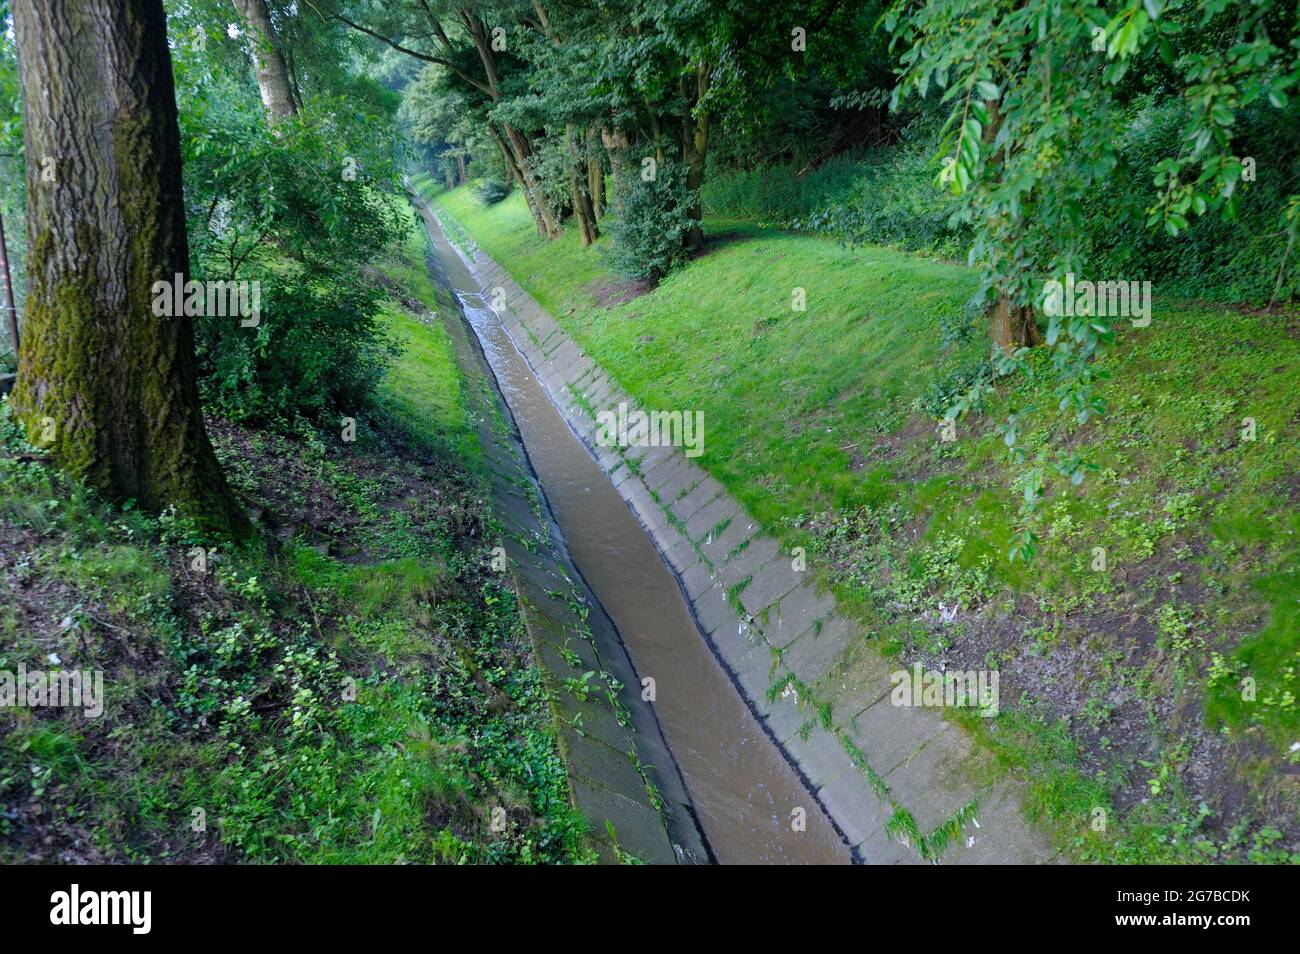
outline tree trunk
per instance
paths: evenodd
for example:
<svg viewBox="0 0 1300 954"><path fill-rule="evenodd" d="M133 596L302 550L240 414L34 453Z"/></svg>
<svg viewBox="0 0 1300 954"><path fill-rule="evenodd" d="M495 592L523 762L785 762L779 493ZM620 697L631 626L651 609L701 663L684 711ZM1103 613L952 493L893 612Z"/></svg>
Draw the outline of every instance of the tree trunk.
<svg viewBox="0 0 1300 954"><path fill-rule="evenodd" d="M708 111L699 109L691 133L686 187L693 192L692 204L689 213L694 223L687 236L686 247L692 250L702 249L704 240L702 225L702 202L699 191L703 181L710 128ZM710 80L709 68L704 64L698 64L696 74L696 101L697 108L708 92Z"/></svg>
<svg viewBox="0 0 1300 954"><path fill-rule="evenodd" d="M559 219L528 164L532 149L527 137L510 123L501 123L508 154L513 157L513 171L528 199L539 233L549 240L560 235ZM478 54L484 71L485 81L482 85L493 102L500 101L500 79L495 52L491 47L487 25L479 14L468 8L460 8L457 13Z"/></svg>
<svg viewBox="0 0 1300 954"><path fill-rule="evenodd" d="M620 130L602 126L600 135L607 154L610 160L611 172L614 182L615 197L615 206L617 211L620 215L623 210L622 194L620 190L624 174L624 155L630 145L627 135Z"/></svg>
<svg viewBox="0 0 1300 954"><path fill-rule="evenodd" d="M2 295L0 295L0 308L5 312L5 322L14 356L17 357L19 350L19 332L17 312L15 305L11 273L7 249L7 244L2 216L0 216L0 283L3 283Z"/></svg>
<svg viewBox="0 0 1300 954"><path fill-rule="evenodd" d="M515 160L515 174L529 198L540 227L540 233L549 240L557 238L561 232L557 217L539 182L528 165L528 159L532 153L532 148L527 139L519 130L509 124L503 124L506 141Z"/></svg>
<svg viewBox="0 0 1300 954"><path fill-rule="evenodd" d="M654 147L656 163L660 166L664 164L666 157L663 141L663 134L660 120L654 109L647 104L649 109L648 113L652 140Z"/></svg>
<svg viewBox="0 0 1300 954"><path fill-rule="evenodd" d="M1031 307L1023 305L1013 305L1007 290L999 288L995 298L987 311L991 342L1008 356L1020 347L1035 347L1043 343L1043 338L1035 320ZM989 146L995 141L1001 121L997 100L988 100L984 102L990 120L982 133L982 142ZM996 169L1004 165L1004 152L1000 149L989 157L989 166ZM1019 217L1009 226L1017 233L1021 231L1022 224Z"/></svg>
<svg viewBox="0 0 1300 954"><path fill-rule="evenodd" d="M566 128L566 148L569 156L570 186L574 214L579 223L582 246L587 247L594 243L599 234L591 198L588 192L588 174L578 150L574 124L569 123Z"/></svg>
<svg viewBox="0 0 1300 954"><path fill-rule="evenodd" d="M604 172L597 147L598 139L597 128L593 125L588 128L586 140L588 188L594 219L598 220L604 216L606 207Z"/></svg>
<svg viewBox="0 0 1300 954"><path fill-rule="evenodd" d="M539 236L545 238L553 238L537 205L533 192L529 187L512 148L507 143L505 135L490 126L492 134L500 149L506 166L507 186L513 180L518 182L522 191Z"/></svg>
<svg viewBox="0 0 1300 954"><path fill-rule="evenodd" d="M988 312L989 318L990 336L993 343L1005 353L1010 354L1020 347L1035 347L1042 343L1043 339L1034 317L1031 307L1023 305L1012 305L1009 296L1001 292L990 307Z"/></svg>
<svg viewBox="0 0 1300 954"><path fill-rule="evenodd" d="M464 184L467 180L466 163L464 154L458 154L456 158L460 184Z"/></svg>
<svg viewBox="0 0 1300 954"><path fill-rule="evenodd" d="M235 9L244 18L253 50L255 72L261 98L272 122L296 115L294 95L283 53L273 27L265 0L232 0Z"/></svg>
<svg viewBox="0 0 1300 954"><path fill-rule="evenodd" d="M494 140L498 146L501 153L504 167L504 185L508 193L513 186L515 179L512 158L503 140L494 128L491 131Z"/></svg>
<svg viewBox="0 0 1300 954"><path fill-rule="evenodd" d="M13 12L23 91L27 165L28 295L14 406L32 441L47 446L58 464L114 500L132 500L154 512L173 505L212 530L242 532L248 526L221 473L200 413L191 319L155 315L153 282L188 274L189 262L183 201L178 121L162 0L15 0Z"/></svg>

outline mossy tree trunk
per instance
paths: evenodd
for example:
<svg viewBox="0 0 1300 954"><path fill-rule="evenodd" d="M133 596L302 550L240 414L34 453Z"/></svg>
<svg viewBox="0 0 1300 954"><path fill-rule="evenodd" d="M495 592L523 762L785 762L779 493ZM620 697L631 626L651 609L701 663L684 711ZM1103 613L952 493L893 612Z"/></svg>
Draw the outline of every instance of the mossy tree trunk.
<svg viewBox="0 0 1300 954"><path fill-rule="evenodd" d="M220 470L200 413L191 319L154 315L152 283L189 274L176 103L162 0L14 0L13 12L24 99L27 173L28 295L14 406L32 441L48 446L58 464L117 501L129 499L152 511L174 505L214 530L242 532L247 523Z"/></svg>

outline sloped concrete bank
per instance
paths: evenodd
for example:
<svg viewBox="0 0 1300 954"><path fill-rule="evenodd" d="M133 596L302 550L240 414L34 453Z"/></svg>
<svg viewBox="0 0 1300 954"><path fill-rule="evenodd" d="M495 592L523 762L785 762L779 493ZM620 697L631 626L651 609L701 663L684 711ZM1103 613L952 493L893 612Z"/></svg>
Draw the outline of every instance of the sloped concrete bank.
<svg viewBox="0 0 1300 954"><path fill-rule="evenodd" d="M568 771L573 804L586 817L602 861L614 863L629 855L648 864L707 863L713 858L697 824L692 803L653 713L632 690L639 685L633 666L614 626L575 568L535 475L507 405L474 335L468 329L459 303L435 255L429 259L429 270L451 307L443 323L452 338L468 396L478 422L478 435L489 474L495 510L506 531L500 541L534 651L554 702L554 719ZM578 672L598 674L581 696L564 682Z"/></svg>
<svg viewBox="0 0 1300 954"><path fill-rule="evenodd" d="M676 447L602 446L597 439L597 413L638 406L505 271L481 249L457 249L552 402L633 511L675 574L703 635L750 707L851 846L855 861L866 863L1042 863L1059 857L1046 835L1023 817L1019 787L1001 775L965 733L934 708L894 706L890 699L892 667L879 658L859 624L838 612L833 597L820 589L795 554L785 553L717 482ZM856 673L851 685L842 675L851 659Z"/></svg>

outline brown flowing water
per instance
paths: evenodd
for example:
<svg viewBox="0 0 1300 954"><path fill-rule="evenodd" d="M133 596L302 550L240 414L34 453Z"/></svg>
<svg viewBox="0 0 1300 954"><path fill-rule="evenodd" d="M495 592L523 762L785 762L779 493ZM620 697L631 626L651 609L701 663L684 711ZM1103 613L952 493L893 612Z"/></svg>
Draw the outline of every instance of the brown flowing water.
<svg viewBox="0 0 1300 954"><path fill-rule="evenodd" d="M787 761L763 730L706 643L690 613L677 579L621 496L565 422L486 301L474 275L437 227L429 229L437 254L517 424L528 455L572 557L588 585L616 625L640 676L654 678L656 685L655 713L680 769L705 836L721 863L849 864L849 850ZM793 830L792 811L802 808L806 814L806 830Z"/></svg>

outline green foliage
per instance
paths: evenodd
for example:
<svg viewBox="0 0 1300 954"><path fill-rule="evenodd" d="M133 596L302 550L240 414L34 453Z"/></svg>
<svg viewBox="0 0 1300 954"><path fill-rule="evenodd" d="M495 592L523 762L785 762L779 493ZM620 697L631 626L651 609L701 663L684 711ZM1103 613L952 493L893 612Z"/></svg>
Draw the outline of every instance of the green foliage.
<svg viewBox="0 0 1300 954"><path fill-rule="evenodd" d="M632 301L600 308L591 289L607 279L569 234L552 244L538 240L519 197L485 210L464 189L438 196L486 252L501 262L634 397L645 405L698 407L712 424L704 466L788 547L804 546L838 599L886 649L904 657L998 645L1013 655L971 664L1022 668L1024 659L1050 659L1050 678L1035 687L1048 712L1005 694L996 732L978 717L973 724L999 759L1028 780L1032 805L1088 860L1286 860L1257 818L1205 816L1183 790L1184 774L1170 755L1161 794L1153 798L1146 780L1159 774L1135 765L1187 735L1229 730L1213 743L1255 753L1261 734L1272 748L1250 787L1265 800L1295 739L1296 542L1300 537L1292 500L1297 447L1290 422L1300 410L1300 364L1287 322L1220 307L1156 300L1150 329L1123 332L1096 363L1121 383L1106 428L1084 430L1056 401L1046 353L1033 356L1034 375L1003 379L958 426L954 443L939 443L933 425L956 395L991 379L992 367L979 340L940 345L940 325L960 322L979 278L970 270L872 246L853 247L731 220L707 220L710 235L728 238ZM1004 559L1018 526L1004 435L987 424L1030 406L1042 407L1017 437L1030 463L1049 464L1060 434L1097 463L1093 493L1055 492L1045 499L1034 564ZM839 657L834 683L855 690L879 670L874 652L861 645ZM1076 738L1069 726L1105 718L1118 699L1139 710L1126 739L1110 724ZM1110 619L1138 620L1140 638L1125 633L1061 658ZM808 312L790 312L789 289L808 289ZM1257 440L1245 442L1239 427L1247 413L1258 422ZM1109 813L1106 834L1088 828L1097 806ZM1256 702L1240 698L1247 673L1258 681ZM959 611L947 625L934 623L939 603ZM1108 571L1092 570L1095 546L1106 549ZM1078 676L1083 667L1112 653L1120 660Z"/></svg>
<svg viewBox="0 0 1300 954"><path fill-rule="evenodd" d="M291 423L300 418L331 422L335 412L356 412L376 386L393 351L376 320L384 293L372 275L375 262L404 231L403 211L394 207L381 190L392 188L392 167L375 134L387 118L358 112L343 101L323 96L306 103L302 116L269 127L259 100L200 61L181 57L177 64L192 275L201 280L241 280L260 283L260 322L246 328L237 317L203 316L195 321L202 390L208 407L236 421Z"/></svg>
<svg viewBox="0 0 1300 954"><path fill-rule="evenodd" d="M474 186L474 192L477 199L485 206L493 205L505 199L509 193L509 190L503 181L492 178L486 178L478 181Z"/></svg>
<svg viewBox="0 0 1300 954"><path fill-rule="evenodd" d="M706 209L721 215L752 218L805 232L827 234L851 244L885 245L955 258L961 255L971 240L968 226L951 223L952 200L933 188L928 149L907 145L877 149L860 159L845 155L830 159L820 167L797 178L799 170L793 165L764 167L748 171L717 171L701 189Z"/></svg>
<svg viewBox="0 0 1300 954"><path fill-rule="evenodd" d="M550 725L546 692L530 657L513 595L469 553L491 528L482 495L465 491L453 457L440 461L447 481L423 488L437 512L405 530L385 487L430 478L391 448L363 467L387 469L379 481L335 461L320 441L244 432L221 431L217 451L247 495L271 492L279 507L292 504L300 475L316 475L311 493L310 531L368 547L345 561L323 554L305 534L281 548L261 542L212 554L206 574L189 568L189 549L207 543L193 526L169 513L156 518L113 508L35 459L0 404L0 521L22 532L0 587L34 586L42 602L0 610L0 668L47 667L53 650L68 667L104 669L107 698L103 718L0 711L0 858L12 863L60 849L108 861L311 863L518 863L590 861L583 820L569 804L566 771ZM506 830L490 831L491 810L506 808ZM401 422L419 436L427 421L402 417ZM429 346L451 363L450 345L436 340ZM37 632L18 622L41 618ZM347 533L330 533L332 516Z"/></svg>
<svg viewBox="0 0 1300 954"><path fill-rule="evenodd" d="M669 161L659 164L655 178L647 182L638 174L625 175L615 185L622 202L621 212L609 228L612 240L604 253L610 269L623 278L656 282L688 258L683 240L693 224L689 209L694 199L685 185L685 176L679 164Z"/></svg>
<svg viewBox="0 0 1300 954"><path fill-rule="evenodd" d="M1266 100L1275 112L1289 109L1289 92L1300 80L1294 9L1269 2L1238 6L1220 0L1191 7L1133 0L1110 14L1093 2L968 3L963 0L898 0L884 19L903 69L893 100L934 93L949 115L938 152L943 158L937 181L959 199L950 219L973 229L969 261L983 268L983 290L1017 307L1041 303L1043 280L1094 274L1093 239L1111 244L1109 262L1135 265L1131 236L1157 226L1174 238L1212 208L1231 221L1238 213L1246 163L1234 152L1251 107ZM1048 315L1056 405L1073 413L1081 425L1105 412L1094 360L1112 341L1117 316L1104 313L1061 315ZM1179 136L1153 137L1144 145L1162 152L1123 151L1136 96L1166 84L1182 90L1185 102ZM1027 515L1034 513L1053 470L1079 484L1088 465L1084 457L1063 453L1048 467L1036 466L1024 481ZM1017 461L1025 458L1016 442L1024 421L1009 417L1002 430ZM1026 369L1023 351L997 357L1001 373ZM1118 207L1096 204L1116 178L1122 182ZM1031 553L1035 532L1026 524L1012 553ZM1279 262L1279 288L1285 286L1287 243ZM1293 128L1294 112L1277 125ZM1272 226L1291 232L1291 219Z"/></svg>

